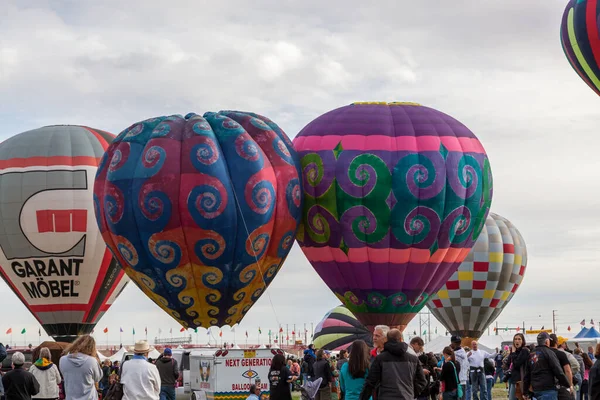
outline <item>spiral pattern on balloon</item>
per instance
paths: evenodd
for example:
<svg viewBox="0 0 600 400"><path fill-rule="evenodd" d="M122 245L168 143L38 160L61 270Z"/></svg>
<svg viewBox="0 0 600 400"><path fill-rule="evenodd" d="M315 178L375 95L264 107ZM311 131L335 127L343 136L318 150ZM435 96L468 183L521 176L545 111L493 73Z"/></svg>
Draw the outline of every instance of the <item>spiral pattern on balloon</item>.
<svg viewBox="0 0 600 400"><path fill-rule="evenodd" d="M260 119L254 117L250 119L250 123L255 127L264 130L271 130L271 128L264 122Z"/></svg>
<svg viewBox="0 0 600 400"><path fill-rule="evenodd" d="M471 219L471 212L466 206L460 206L451 211L444 220L441 226L440 233L438 240L439 246L441 248L448 248L451 244L456 245L461 243L468 239L469 234L472 230Z"/></svg>
<svg viewBox="0 0 600 400"><path fill-rule="evenodd" d="M194 247L196 255L199 257L201 261L208 265L212 265L214 260L221 256L225 249L225 244L221 237L220 241L213 238L206 238L197 241Z"/></svg>
<svg viewBox="0 0 600 400"><path fill-rule="evenodd" d="M156 137L162 137L166 136L171 132L171 128L170 124L164 121L160 123L152 130L151 137L155 138Z"/></svg>
<svg viewBox="0 0 600 400"><path fill-rule="evenodd" d="M142 165L146 168L152 170L154 174L161 168L165 161L166 156L166 152L162 147L158 146L150 146L145 152L142 159Z"/></svg>
<svg viewBox="0 0 600 400"><path fill-rule="evenodd" d="M418 154L410 154L400 159L394 169L395 177L399 182L394 182L402 187L406 187L414 198L423 200L430 199L440 194L446 184L445 175L445 162L440 153L420 153Z"/></svg>
<svg viewBox="0 0 600 400"><path fill-rule="evenodd" d="M192 151L192 155L195 155L195 159L199 162L205 165L211 165L215 163L219 158L219 152L214 142L211 138L206 137L202 142L193 147Z"/></svg>
<svg viewBox="0 0 600 400"><path fill-rule="evenodd" d="M418 306L426 301L427 297L428 296L424 293L420 295L414 300L409 301L410 305L414 307Z"/></svg>
<svg viewBox="0 0 600 400"><path fill-rule="evenodd" d="M233 300L237 302L241 302L246 296L246 292L242 290L234 294L233 299ZM240 281L244 282L243 281L243 280L240 276ZM245 275L244 278L249 274L243 274ZM246 281L245 283L247 283Z"/></svg>
<svg viewBox="0 0 600 400"><path fill-rule="evenodd" d="M149 248L152 255L155 259L164 264L170 265L174 264L175 266L178 265L181 258L181 249L177 243L171 241L165 240L159 240L155 241L152 239L150 239L149 244Z"/></svg>
<svg viewBox="0 0 600 400"><path fill-rule="evenodd" d="M209 303L216 304L221 299L222 295L218 292L210 292L206 297L207 302ZM211 310L210 312L209 310L209 315L214 316L218 316L218 310ZM204 276L203 278L203 283L204 281Z"/></svg>
<svg viewBox="0 0 600 400"><path fill-rule="evenodd" d="M474 157L468 154L461 155L454 153L450 153L448 156L448 170L447 179L456 195L464 199L468 199L477 191L482 174L482 170L477 161Z"/></svg>
<svg viewBox="0 0 600 400"><path fill-rule="evenodd" d="M118 187L108 181L105 188L104 204L104 208L105 214L110 222L114 224L118 223L122 218L124 213L124 200L122 191Z"/></svg>
<svg viewBox="0 0 600 400"><path fill-rule="evenodd" d="M110 158L109 171L112 172L116 171L125 165L128 159L130 151L129 143L121 143L115 151Z"/></svg>
<svg viewBox="0 0 600 400"><path fill-rule="evenodd" d="M247 241L246 251L249 255L253 257L257 260L261 259L267 249L270 238L269 234L265 233L261 233L257 235L252 234L249 238L250 243L249 247Z"/></svg>
<svg viewBox="0 0 600 400"><path fill-rule="evenodd" d="M354 197L365 197L369 195L375 186L377 181L377 173L375 163L381 167L381 164L387 168L382 160L378 157L372 154L360 154L353 159L350 163L346 174L337 177L341 187L345 192Z"/></svg>
<svg viewBox="0 0 600 400"><path fill-rule="evenodd" d="M305 227L307 233L314 242L319 243L327 243L332 246L338 246L340 242L341 238L339 233L339 229L331 229L332 226L337 227L338 223L333 215L327 209L320 205L314 205L308 208Z"/></svg>
<svg viewBox="0 0 600 400"><path fill-rule="evenodd" d="M211 268L208 271L203 273L201 279L203 284L207 287L214 287L220 283L221 281L222 283L223 276L223 272L220 270L216 268Z"/></svg>
<svg viewBox="0 0 600 400"><path fill-rule="evenodd" d="M277 252L277 256L282 258L286 256L291 248L294 242L294 236L295 232L293 231L289 231L284 234L279 243Z"/></svg>
<svg viewBox="0 0 600 400"><path fill-rule="evenodd" d="M204 184L193 188L188 197L188 209L192 208L198 212L204 219L214 219L221 215L225 209L227 204L227 193L223 185L214 181L214 185ZM220 185L217 188L215 185Z"/></svg>
<svg viewBox="0 0 600 400"><path fill-rule="evenodd" d="M279 137L275 137L272 143L273 148L278 155L287 163L291 165L293 165L294 162L287 146Z"/></svg>
<svg viewBox="0 0 600 400"><path fill-rule="evenodd" d="M167 275L167 282L173 286L176 287L186 287L187 283L187 281L183 276L176 274L170 274L172 275Z"/></svg>
<svg viewBox="0 0 600 400"><path fill-rule="evenodd" d="M302 202L302 192L299 180L300 179L294 178L288 182L286 189L286 198L288 206L288 209L293 215L295 210L299 210Z"/></svg>
<svg viewBox="0 0 600 400"><path fill-rule="evenodd" d="M146 218L151 221L156 221L162 217L166 207L168 204L170 207L170 201L165 193L158 191L153 191L146 194L144 190L140 191L140 196L144 196L139 203L140 207L140 210L145 217Z"/></svg>
<svg viewBox="0 0 600 400"><path fill-rule="evenodd" d="M386 297L379 293L370 293L367 298L367 302L369 307L376 308L378 309L383 307L385 298Z"/></svg>
<svg viewBox="0 0 600 400"><path fill-rule="evenodd" d="M270 181L264 180L256 182L254 180L250 180L246 185L245 190L245 199L248 205L253 212L264 215L273 211L275 204L275 191L273 185Z"/></svg>
<svg viewBox="0 0 600 400"><path fill-rule="evenodd" d="M345 211L340 220L342 228L344 239L347 244L358 241L363 243L367 241L365 236L373 234L377 228L377 222L376 217L370 209L361 205L352 207Z"/></svg>
<svg viewBox="0 0 600 400"><path fill-rule="evenodd" d="M346 292L344 296L344 297L346 300L346 302L356 306L358 306L362 303L361 301L354 293L350 292Z"/></svg>
<svg viewBox="0 0 600 400"><path fill-rule="evenodd" d="M393 294L391 301L391 302L394 307L402 307L406 305L407 301L407 296L403 293L398 293L394 295Z"/></svg>
<svg viewBox="0 0 600 400"><path fill-rule="evenodd" d="M418 206L410 210L407 215L403 217L403 221L402 225L394 226L392 230L394 235L400 242L411 245L416 248L425 249L430 249L434 244L437 238L441 223L438 213L434 210L428 207L422 206Z"/></svg>
<svg viewBox="0 0 600 400"><path fill-rule="evenodd" d="M180 298L180 302L185 305L188 306L190 306L194 304L195 302L193 297L189 296L183 296ZM190 317L197 317L198 315L198 313L194 311L191 311L187 313Z"/></svg>
<svg viewBox="0 0 600 400"><path fill-rule="evenodd" d="M119 236L117 239L117 249L122 258L133 268L137 266L139 259L137 252L135 248L126 238Z"/></svg>
<svg viewBox="0 0 600 400"><path fill-rule="evenodd" d="M145 275L142 275L140 278L141 283L147 288L153 291L156 285L155 282ZM168 302L167 304L163 303L163 305L168 305Z"/></svg>
<svg viewBox="0 0 600 400"><path fill-rule="evenodd" d="M247 135L240 135L235 141L235 145L236 153L242 158L249 161L256 161L260 159L260 154L258 145Z"/></svg>
<svg viewBox="0 0 600 400"><path fill-rule="evenodd" d="M269 280L273 278L277 272L279 266L276 264L274 264L269 267L265 275L266 279Z"/></svg>
<svg viewBox="0 0 600 400"><path fill-rule="evenodd" d="M144 122L139 122L141 123L136 124L128 129L123 139L132 138L138 135L143 132L144 126Z"/></svg>
<svg viewBox="0 0 600 400"><path fill-rule="evenodd" d="M233 130L234 129L238 129L242 127L235 121L229 118L226 118L222 123L222 125L224 128Z"/></svg>
<svg viewBox="0 0 600 400"><path fill-rule="evenodd" d="M264 290L264 287L260 287L253 292L251 296L251 300L254 302L261 296Z"/></svg>
<svg viewBox="0 0 600 400"><path fill-rule="evenodd" d="M322 158L316 153L312 153L305 155L302 159L302 163L304 182L309 185L315 187L320 183L323 177L324 173L324 167Z"/></svg>
<svg viewBox="0 0 600 400"><path fill-rule="evenodd" d="M192 127L193 132L199 135L204 135L213 131L210 125L207 121L202 118L202 120L198 122L195 123Z"/></svg>

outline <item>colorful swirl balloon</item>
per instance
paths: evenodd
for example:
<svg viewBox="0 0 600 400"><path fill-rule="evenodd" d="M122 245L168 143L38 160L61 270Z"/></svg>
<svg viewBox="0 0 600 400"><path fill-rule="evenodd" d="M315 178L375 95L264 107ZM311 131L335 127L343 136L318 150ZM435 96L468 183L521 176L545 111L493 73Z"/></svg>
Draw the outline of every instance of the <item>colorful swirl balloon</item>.
<svg viewBox="0 0 600 400"><path fill-rule="evenodd" d="M230 111L216 113L179 115L154 118L134 124L120 134L106 151L96 177L94 188L96 215L104 240L132 280L155 302L185 327L234 325L239 322L273 279L290 251L301 215L302 193L299 159L285 133L269 119L255 114Z"/></svg>
<svg viewBox="0 0 600 400"><path fill-rule="evenodd" d="M304 194L303 220L298 233L298 240L305 254L319 275L351 312L364 324L371 327L378 324L398 326L402 329L456 270L468 253L483 227L492 200L492 176L487 156L480 142L468 128L448 115L414 103L356 103L326 113L308 124L293 141L301 159Z"/></svg>
<svg viewBox="0 0 600 400"><path fill-rule="evenodd" d="M600 10L598 0L570 0L567 5L563 15L560 33L562 48L569 62L573 68L580 77L596 94L600 95L600 35L599 26Z"/></svg>
<svg viewBox="0 0 600 400"><path fill-rule="evenodd" d="M490 213L481 234L465 260L437 294L431 298L428 307L436 318L452 333L467 338L477 339L499 315L512 298L522 283L527 263L527 251L524 239L514 225L506 219L494 213Z"/></svg>
<svg viewBox="0 0 600 400"><path fill-rule="evenodd" d="M345 307L341 305L328 312L315 328L313 339L313 343L317 349L322 349L336 351L348 348L355 340L362 340L366 342L370 348L373 345L371 332L357 320L355 316Z"/></svg>

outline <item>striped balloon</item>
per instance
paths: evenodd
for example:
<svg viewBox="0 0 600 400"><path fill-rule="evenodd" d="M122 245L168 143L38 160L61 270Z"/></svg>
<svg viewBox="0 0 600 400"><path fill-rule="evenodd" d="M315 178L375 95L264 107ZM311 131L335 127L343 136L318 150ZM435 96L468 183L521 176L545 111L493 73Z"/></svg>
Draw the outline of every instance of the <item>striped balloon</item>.
<svg viewBox="0 0 600 400"><path fill-rule="evenodd" d="M314 333L313 342L316 348L334 351L337 351L348 348L355 340L363 340L370 346L372 346L372 336L370 331L358 321L356 317L344 306L341 305L329 311L317 326Z"/></svg>
<svg viewBox="0 0 600 400"><path fill-rule="evenodd" d="M527 250L524 240L519 232L509 220L491 212L479 237L464 262L427 305L436 318L453 334L457 334L466 338L478 338L499 315L515 294L523 279L527 263Z"/></svg>
<svg viewBox="0 0 600 400"><path fill-rule="evenodd" d="M587 84L595 92L600 96L600 35L598 25L598 19L600 14L600 10L598 0L570 0L565 10L562 21L561 28L561 43L566 56L569 62L578 74Z"/></svg>

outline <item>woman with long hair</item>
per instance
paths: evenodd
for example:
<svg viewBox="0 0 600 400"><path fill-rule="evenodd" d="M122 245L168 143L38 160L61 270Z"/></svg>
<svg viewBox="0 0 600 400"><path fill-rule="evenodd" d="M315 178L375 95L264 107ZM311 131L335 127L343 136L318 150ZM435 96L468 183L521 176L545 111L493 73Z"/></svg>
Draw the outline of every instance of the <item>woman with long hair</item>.
<svg viewBox="0 0 600 400"><path fill-rule="evenodd" d="M77 338L69 347L64 350L65 355L61 357L59 365L63 375L66 400L97 400L99 395L95 385L101 380L103 374L97 354L95 339L89 335L82 335Z"/></svg>
<svg viewBox="0 0 600 400"><path fill-rule="evenodd" d="M343 363L340 372L340 388L342 395L345 400L358 400L365 381L370 363L370 358L369 349L366 343L362 340L357 340L353 342L348 362Z"/></svg>
<svg viewBox="0 0 600 400"><path fill-rule="evenodd" d="M270 400L292 400L290 384L294 378L286 364L286 360L284 354L277 354L273 357L268 376L270 387Z"/></svg>
<svg viewBox="0 0 600 400"><path fill-rule="evenodd" d="M40 386L40 389L37 395L32 396L33 399L39 399L54 400L59 398L59 385L61 382L61 377L58 369L56 365L52 363L50 350L46 347L40 348L39 359L30 367L29 372L31 372L37 380Z"/></svg>
<svg viewBox="0 0 600 400"><path fill-rule="evenodd" d="M460 363L457 362L455 358L454 352L450 346L443 348L442 354L444 358L444 362L441 369L440 380L442 383L443 390L440 397L444 400L456 400L460 397L458 392L459 384Z"/></svg>
<svg viewBox="0 0 600 400"><path fill-rule="evenodd" d="M525 336L521 333L516 333L513 338L513 343L510 350L510 353L506 361L509 366L508 378L509 388L509 400L523 400L523 377L526 363L529 358L530 350L526 345Z"/></svg>
<svg viewBox="0 0 600 400"><path fill-rule="evenodd" d="M589 374L590 370L593 365L593 363L588 354L582 351L581 356L583 359L584 366L583 381L580 390L580 396L579 400L588 400L589 378Z"/></svg>

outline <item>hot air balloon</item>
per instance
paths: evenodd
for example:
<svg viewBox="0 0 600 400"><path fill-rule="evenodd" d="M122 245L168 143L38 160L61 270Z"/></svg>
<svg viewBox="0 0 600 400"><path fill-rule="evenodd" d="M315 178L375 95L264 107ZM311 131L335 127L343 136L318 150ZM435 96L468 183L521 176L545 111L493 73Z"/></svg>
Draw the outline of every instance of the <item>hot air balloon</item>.
<svg viewBox="0 0 600 400"><path fill-rule="evenodd" d="M121 133L108 148L98 172L94 186L96 214L101 232L107 244L129 276L145 294L186 328L233 325L239 322L275 277L292 246L301 214L301 189L299 161L286 134L272 121L256 114L227 111L216 113L177 115L149 119L135 124Z"/></svg>
<svg viewBox="0 0 600 400"><path fill-rule="evenodd" d="M32 313L48 334L58 341L73 341L79 334L88 334L120 293L128 280L106 247L94 220L92 186L100 159L114 136L106 132L82 126L49 126L18 134L0 144L0 273L10 287Z"/></svg>
<svg viewBox="0 0 600 400"><path fill-rule="evenodd" d="M469 129L453 118L436 110L413 103L380 103L360 102L333 110L319 117L307 125L293 141L301 159L304 194L303 219L297 238L305 254L319 275L342 302L367 327L383 324L403 328L448 279L467 255L482 228L489 210L492 196L492 178L487 156L479 141Z"/></svg>
<svg viewBox="0 0 600 400"><path fill-rule="evenodd" d="M506 219L494 213L490 213L481 234L465 260L454 274L429 302L428 307L436 318L453 334L459 335L466 339L478 339L487 328L499 315L515 294L523 279L527 263L527 251L524 239L514 225Z"/></svg>
<svg viewBox="0 0 600 400"><path fill-rule="evenodd" d="M313 342L316 348L321 349L336 351L348 348L355 340L364 340L371 348L373 344L371 332L357 320L355 316L344 306L341 305L329 311L319 323L316 327L313 338Z"/></svg>
<svg viewBox="0 0 600 400"><path fill-rule="evenodd" d="M600 10L598 6L598 0L570 0L567 5L563 15L560 34L562 47L567 58L572 67L588 86L595 92L600 95L600 41L599 24Z"/></svg>

